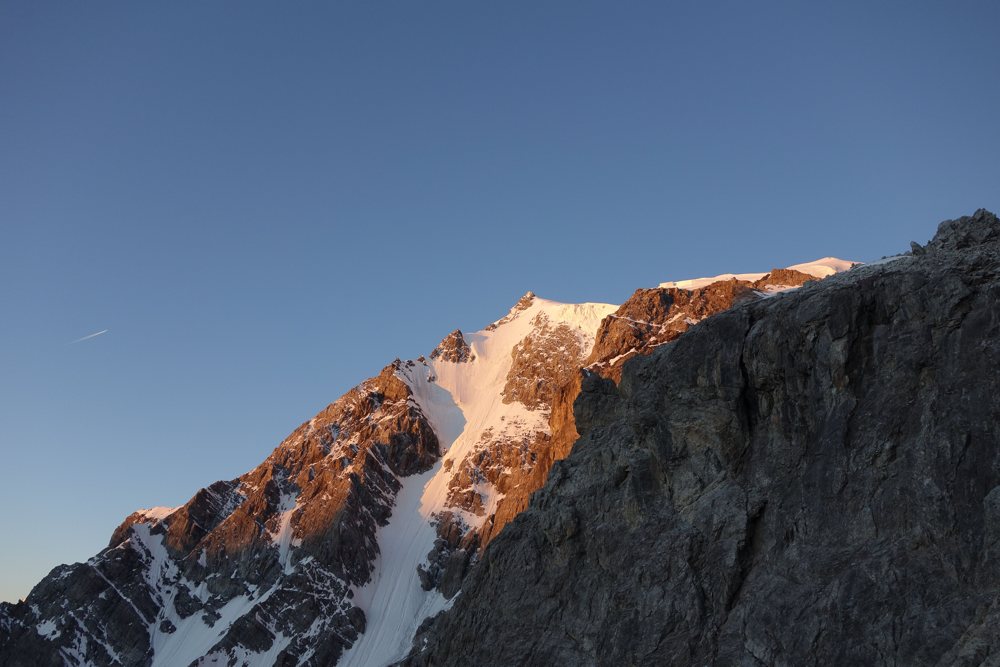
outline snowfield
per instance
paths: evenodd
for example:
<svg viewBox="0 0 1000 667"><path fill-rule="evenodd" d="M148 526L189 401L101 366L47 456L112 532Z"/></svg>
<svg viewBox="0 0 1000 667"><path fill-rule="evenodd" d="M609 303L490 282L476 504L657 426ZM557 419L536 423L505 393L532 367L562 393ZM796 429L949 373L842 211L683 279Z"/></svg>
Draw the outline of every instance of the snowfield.
<svg viewBox="0 0 1000 667"><path fill-rule="evenodd" d="M857 263L832 257L827 257L785 268L797 271L819 278L824 278L834 274L848 270ZM734 279L749 282L753 282L764 277L768 272L738 274L726 273L717 276L666 282L659 284L660 288L675 288L691 290L697 289L719 281L726 281Z"/></svg>

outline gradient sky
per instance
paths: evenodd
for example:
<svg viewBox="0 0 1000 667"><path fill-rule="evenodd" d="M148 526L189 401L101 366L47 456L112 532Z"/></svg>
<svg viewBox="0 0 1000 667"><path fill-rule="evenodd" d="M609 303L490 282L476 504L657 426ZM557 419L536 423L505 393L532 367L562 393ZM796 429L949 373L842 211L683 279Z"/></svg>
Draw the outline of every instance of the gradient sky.
<svg viewBox="0 0 1000 667"><path fill-rule="evenodd" d="M425 354L452 328L475 330L498 318L528 289L555 300L622 302L635 288L687 277L769 269L829 255L867 261L929 239L940 220L1000 205L1000 57L996 39L998 2L773 3L769 2L234 2L30 2L0 2L0 537L0 599L17 599L57 563L86 559L103 547L121 519L138 507L182 504L200 487L253 468L294 427L391 360ZM108 333L76 344L71 341L106 328Z"/></svg>

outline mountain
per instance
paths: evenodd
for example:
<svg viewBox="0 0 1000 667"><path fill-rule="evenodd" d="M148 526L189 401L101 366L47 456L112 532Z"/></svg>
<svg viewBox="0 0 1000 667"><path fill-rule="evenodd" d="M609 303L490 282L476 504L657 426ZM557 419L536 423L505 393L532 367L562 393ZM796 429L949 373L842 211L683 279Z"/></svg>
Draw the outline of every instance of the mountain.
<svg viewBox="0 0 1000 667"><path fill-rule="evenodd" d="M776 298L739 303L693 328L675 342L624 365L618 382L589 373L573 409L579 438L568 455L553 466L543 487L485 550L450 608L424 626L405 665L1000 665L1000 306L1000 220L980 210L974 216L943 222L933 240L910 253L847 271Z"/></svg>
<svg viewBox="0 0 1000 667"><path fill-rule="evenodd" d="M57 567L19 604L0 604L0 665L238 665L383 665L404 658L423 623L469 597L458 593L507 526L529 507L533 493L545 485L555 464L573 451L581 418L573 403L599 377L613 388L630 359L653 354L714 314L753 303L781 303L799 286L851 268L851 262L829 258L787 269L678 282L636 291L624 304L561 304L526 293L504 317L474 334L453 331L425 358L393 362L296 429L254 471L201 489L182 507L139 510L113 531L108 547L87 562Z"/></svg>

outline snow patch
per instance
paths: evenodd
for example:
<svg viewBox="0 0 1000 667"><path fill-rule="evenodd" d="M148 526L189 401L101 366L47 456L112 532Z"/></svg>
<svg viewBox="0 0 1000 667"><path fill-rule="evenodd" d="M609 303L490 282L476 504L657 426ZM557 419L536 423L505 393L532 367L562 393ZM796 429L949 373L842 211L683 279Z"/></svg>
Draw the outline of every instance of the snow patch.
<svg viewBox="0 0 1000 667"><path fill-rule="evenodd" d="M59 637L61 633L58 629L55 621L50 619L40 622L36 627L36 631L38 634L46 639L53 640Z"/></svg>
<svg viewBox="0 0 1000 667"><path fill-rule="evenodd" d="M814 261L787 267L788 269L798 271L819 278L824 278L848 270L860 262L854 262L831 257L826 257Z"/></svg>
<svg viewBox="0 0 1000 667"><path fill-rule="evenodd" d="M279 514L278 526L276 530L269 534L273 543L277 545L279 553L279 561L285 574L291 574L294 569L291 561L290 552L291 546L299 546L293 543L293 530L291 524L291 519L297 508L297 493L282 493L278 506L276 510Z"/></svg>
<svg viewBox="0 0 1000 667"><path fill-rule="evenodd" d="M168 507L156 506L158 507L146 508L138 510L137 513L143 516L143 518L155 521L161 521L174 512L181 508L181 506L175 507Z"/></svg>

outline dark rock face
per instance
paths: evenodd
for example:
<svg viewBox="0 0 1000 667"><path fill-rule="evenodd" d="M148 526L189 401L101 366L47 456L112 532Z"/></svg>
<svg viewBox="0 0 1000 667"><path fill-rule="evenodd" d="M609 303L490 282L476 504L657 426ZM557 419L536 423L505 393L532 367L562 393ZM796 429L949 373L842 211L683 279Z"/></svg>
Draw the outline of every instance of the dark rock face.
<svg viewBox="0 0 1000 667"><path fill-rule="evenodd" d="M941 223L934 238L930 242L927 249L962 250L985 244L994 244L1000 241L1000 229L995 225L996 215L984 209L979 209L970 217L965 217L953 220L948 220Z"/></svg>
<svg viewBox="0 0 1000 667"><path fill-rule="evenodd" d="M406 665L692 664L745 665L995 664L1000 647L1000 435L1000 221L982 210L974 216L945 223L923 253L852 271L777 297L745 303L705 321L676 341L625 365L619 386L593 373L584 378L575 408L575 427L582 435L567 458L554 464L544 488L487 548L450 609L425 626Z"/></svg>
<svg viewBox="0 0 1000 667"><path fill-rule="evenodd" d="M444 511L436 517L436 530L437 536L434 547L428 555L427 564L418 566L417 571L423 590L437 589L448 599L454 596L472 565L481 545L480 532L473 530L453 511Z"/></svg>
<svg viewBox="0 0 1000 667"><path fill-rule="evenodd" d="M398 376L395 362L296 429L261 465L236 480L218 482L198 492L188 503L161 516L142 511L129 516L115 532L108 548L87 562L56 568L20 604L0 606L0 665L145 665L154 657L169 663L175 649L185 666L196 658L238 665L274 660L279 664L327 665L333 663L366 627L364 613L352 603L352 588L366 583L378 552L376 529L388 521L401 478L427 470L440 456L438 439L411 397L410 389ZM210 637L193 655L182 646L198 635Z"/></svg>

